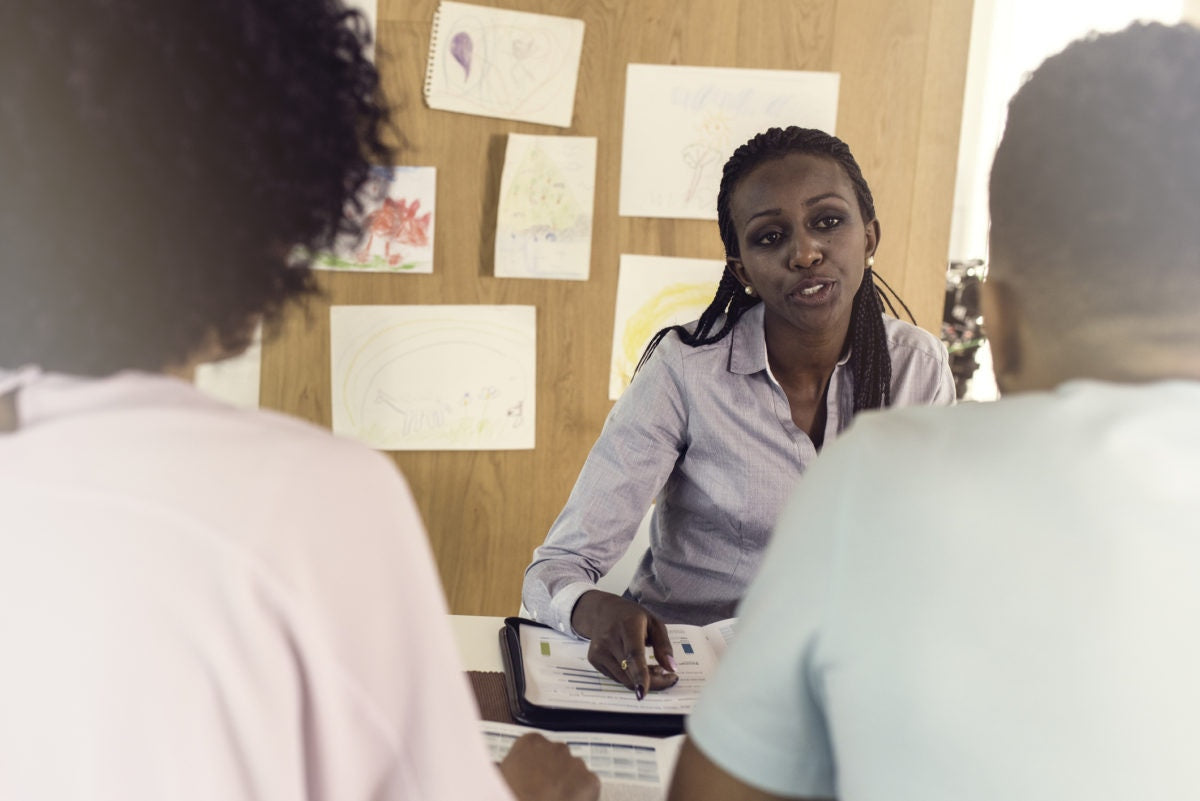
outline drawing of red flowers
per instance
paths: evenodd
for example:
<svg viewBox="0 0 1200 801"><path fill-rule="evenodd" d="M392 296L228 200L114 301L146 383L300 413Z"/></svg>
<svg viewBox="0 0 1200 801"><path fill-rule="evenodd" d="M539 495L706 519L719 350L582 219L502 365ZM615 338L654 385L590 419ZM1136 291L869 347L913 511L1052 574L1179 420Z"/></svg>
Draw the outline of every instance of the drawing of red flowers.
<svg viewBox="0 0 1200 801"><path fill-rule="evenodd" d="M381 206L367 216L365 223L367 237L358 255L359 263L367 263L372 245L377 236L384 240L384 257L389 264L395 265L401 260L404 248L399 248L401 252L393 255L392 246L428 247L429 243L429 230L432 218L432 211L420 216L420 199L410 201L385 197Z"/></svg>

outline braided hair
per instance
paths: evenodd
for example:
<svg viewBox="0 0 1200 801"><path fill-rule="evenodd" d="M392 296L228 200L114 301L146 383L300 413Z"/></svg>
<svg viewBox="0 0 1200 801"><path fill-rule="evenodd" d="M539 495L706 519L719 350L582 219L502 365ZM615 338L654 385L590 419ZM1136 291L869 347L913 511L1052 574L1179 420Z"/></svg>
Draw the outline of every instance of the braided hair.
<svg viewBox="0 0 1200 801"><path fill-rule="evenodd" d="M725 164L717 200L718 224L727 257L736 259L740 254L730 204L733 190L750 171L766 161L797 153L828 157L840 165L853 186L861 215L865 222L876 217L871 191L847 145L841 140L822 131L791 126L785 129L773 128L759 134L737 149ZM853 412L891 405L891 365L883 319L884 303L895 317L896 311L890 300L876 284L876 279L895 295L888 284L868 267L853 300L849 332L854 380ZM701 315L693 332L681 325L667 326L653 336L637 365L640 370L663 337L673 330L684 344L694 347L717 342L728 336L743 314L761 301L760 297L747 295L738 279L727 264L713 299ZM911 319L911 313L897 295L897 300ZM719 320L722 326L713 332Z"/></svg>

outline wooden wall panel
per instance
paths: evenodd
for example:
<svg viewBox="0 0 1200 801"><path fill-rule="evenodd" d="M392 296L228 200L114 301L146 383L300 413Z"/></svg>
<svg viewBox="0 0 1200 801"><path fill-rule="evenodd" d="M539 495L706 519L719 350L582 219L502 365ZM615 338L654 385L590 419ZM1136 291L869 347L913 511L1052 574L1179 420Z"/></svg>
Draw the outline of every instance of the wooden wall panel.
<svg viewBox="0 0 1200 801"><path fill-rule="evenodd" d="M929 330L938 330L972 0L477 0L481 4L581 18L586 26L573 124L567 129L428 110L421 93L435 0L380 0L378 61L393 110L398 164L438 166L438 197L433 275L320 274L323 297L288 315L264 347L262 404L326 425L330 425L329 304L529 304L537 307L538 347L537 448L533 451L391 453L406 476L425 519L452 611L465 614L510 614L518 608L521 571L563 503L609 409L607 383L618 261L622 252L713 258L722 257L715 222L621 218L617 214L626 63L652 63L839 71L842 75L838 134L851 144L876 195L884 235L877 264ZM586 282L497 279L491 276L497 191L508 132L597 136L598 144L591 278Z"/></svg>

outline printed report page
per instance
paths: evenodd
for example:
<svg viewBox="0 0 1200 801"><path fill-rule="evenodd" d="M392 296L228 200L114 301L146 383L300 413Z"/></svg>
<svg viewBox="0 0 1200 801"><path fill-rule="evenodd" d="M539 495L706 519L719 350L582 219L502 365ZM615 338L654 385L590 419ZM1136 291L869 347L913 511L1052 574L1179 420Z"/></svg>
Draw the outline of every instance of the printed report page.
<svg viewBox="0 0 1200 801"><path fill-rule="evenodd" d="M633 692L597 671L587 660L588 643L541 626L521 625L520 630L521 653L525 676L525 697L535 705L554 708L661 714L688 714L720 656L702 627L683 625L667 625L680 680L672 687L647 694L641 702L637 700ZM718 635L720 652L732 635L732 620L709 624ZM724 624L729 631L728 638L720 631ZM647 651L648 662L654 664L652 652Z"/></svg>
<svg viewBox="0 0 1200 801"><path fill-rule="evenodd" d="M664 801L684 735L662 738L631 735L553 731L481 720L481 729L493 760L497 762L502 760L515 740L524 734L536 731L552 741L567 743L573 756L582 759L601 780L600 801Z"/></svg>

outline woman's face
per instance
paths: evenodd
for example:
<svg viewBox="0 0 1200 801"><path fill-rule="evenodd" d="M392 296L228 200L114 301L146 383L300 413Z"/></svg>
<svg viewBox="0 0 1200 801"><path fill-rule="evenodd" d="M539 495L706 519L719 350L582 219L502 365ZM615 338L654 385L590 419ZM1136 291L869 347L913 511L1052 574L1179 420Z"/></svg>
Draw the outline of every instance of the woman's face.
<svg viewBox="0 0 1200 801"><path fill-rule="evenodd" d="M840 165L828 157L794 153L759 164L736 185L730 197L730 209L741 257L730 260L730 266L743 285L752 287L763 300L769 331L785 324L808 334L845 336L854 298L863 278L866 259L874 253L878 240L878 222L862 220L853 186Z"/></svg>

